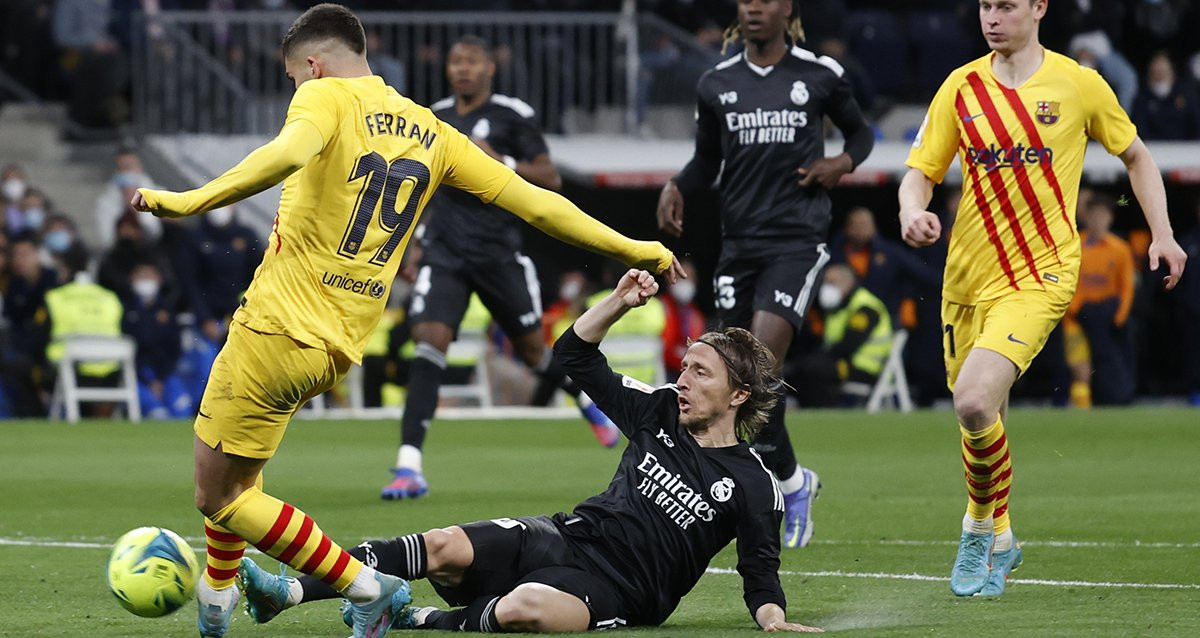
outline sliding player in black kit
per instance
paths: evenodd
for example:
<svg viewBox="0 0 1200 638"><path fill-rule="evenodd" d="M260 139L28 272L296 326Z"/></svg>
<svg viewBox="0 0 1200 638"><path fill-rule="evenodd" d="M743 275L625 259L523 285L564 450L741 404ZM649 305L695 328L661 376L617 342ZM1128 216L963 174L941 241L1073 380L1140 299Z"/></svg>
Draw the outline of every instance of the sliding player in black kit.
<svg viewBox="0 0 1200 638"><path fill-rule="evenodd" d="M569 514L484 521L363 544L350 552L378 570L408 579L427 578L453 611L411 606L408 589L393 596L391 627L481 631L562 632L662 624L705 572L712 558L735 538L745 604L760 627L767 630L818 631L785 620L786 601L778 578L782 495L757 454L743 441L760 428L778 397L772 355L750 332L735 328L704 334L688 348L677 384L656 389L613 372L597 347L611 326L632 307L643 305L659 287L646 271L629 270L610 295L584 313L554 346L566 370L617 424L630 440L607 491L582 502ZM251 616L265 623L285 608L304 602L338 596L320 580L282 578L243 560L240 576Z"/></svg>
<svg viewBox="0 0 1200 638"><path fill-rule="evenodd" d="M515 354L541 377L535 403L548 403L559 388L574 396L598 440L608 448L619 443L619 432L607 417L563 373L542 338L541 295L534 263L521 252L521 230L518 219L457 189L443 189L435 195L425 215L433 219L417 229L422 241L411 243L401 272L415 284L408 314L416 350L409 378L408 399L401 423L401 442L392 481L380 491L384 500L414 499L426 494L428 486L422 470L422 445L436 410L440 383L446 364L446 353L475 291L513 344ZM551 190L559 190L562 181L550 159L545 141L533 119L535 111L521 100L491 92L496 67L489 44L476 36L464 36L449 49L446 71L454 95L430 105L435 116L467 135L488 154L508 165L527 181Z"/></svg>
<svg viewBox="0 0 1200 638"><path fill-rule="evenodd" d="M714 301L722 325L749 328L781 364L811 304L817 275L830 258L825 246L831 219L829 189L864 160L873 148L873 135L837 62L797 46L804 35L792 0L738 0L737 22L726 31L726 44L742 37L746 50L722 62L699 79L698 88L696 151L688 165L664 187L657 208L659 228L677 237L682 235L684 198L707 189L721 172L722 251L714 276ZM753 444L780 481L786 500L784 546L805 547L812 535L811 505L820 484L816 472L798 466L784 422L784 404L781 400ZM828 116L845 136L844 152L834 157L825 157L823 120Z"/></svg>

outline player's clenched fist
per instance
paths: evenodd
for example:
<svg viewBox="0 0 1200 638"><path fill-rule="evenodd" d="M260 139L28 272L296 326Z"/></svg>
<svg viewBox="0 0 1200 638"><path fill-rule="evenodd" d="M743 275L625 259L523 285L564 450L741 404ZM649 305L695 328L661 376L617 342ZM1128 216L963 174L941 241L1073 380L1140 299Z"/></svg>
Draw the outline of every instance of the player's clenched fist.
<svg viewBox="0 0 1200 638"><path fill-rule="evenodd" d="M622 300L624 304L630 307L637 307L645 305L649 299L657 293L659 288L658 284L654 277L647 271L634 268L627 271L618 283L613 294Z"/></svg>
<svg viewBox="0 0 1200 638"><path fill-rule="evenodd" d="M901 210L900 215L900 221L902 237L907 244L914 247L925 247L934 243L941 235L941 224L937 215L929 211L917 210Z"/></svg>
<svg viewBox="0 0 1200 638"><path fill-rule="evenodd" d="M136 210L142 212L149 212L158 217L173 218L185 217L186 213L178 212L184 208L175 204L177 199L181 197L180 194L167 191L160 191L144 188L138 188L131 200L130 205Z"/></svg>

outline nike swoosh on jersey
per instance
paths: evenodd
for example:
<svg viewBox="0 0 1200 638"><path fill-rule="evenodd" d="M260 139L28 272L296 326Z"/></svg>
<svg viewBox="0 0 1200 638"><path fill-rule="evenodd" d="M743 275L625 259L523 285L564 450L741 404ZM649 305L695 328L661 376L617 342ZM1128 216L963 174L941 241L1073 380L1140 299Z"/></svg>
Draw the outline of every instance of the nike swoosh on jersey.
<svg viewBox="0 0 1200 638"><path fill-rule="evenodd" d="M970 122L984 115L984 113L980 113L975 115L963 116L961 118L963 122Z"/></svg>
<svg viewBox="0 0 1200 638"><path fill-rule="evenodd" d="M1011 332L1006 338L1010 341L1022 345L1028 346L1029 344L1016 338Z"/></svg>

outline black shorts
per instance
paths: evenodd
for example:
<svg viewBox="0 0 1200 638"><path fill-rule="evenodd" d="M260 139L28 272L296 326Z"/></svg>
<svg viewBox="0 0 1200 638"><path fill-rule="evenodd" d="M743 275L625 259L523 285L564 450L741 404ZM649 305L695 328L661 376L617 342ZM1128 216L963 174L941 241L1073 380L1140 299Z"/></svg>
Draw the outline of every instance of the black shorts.
<svg viewBox="0 0 1200 638"><path fill-rule="evenodd" d="M450 587L431 582L438 594L451 606L464 606L483 596L502 596L524 583L540 583L577 597L588 607L591 616L589 629L606 629L624 625L625 621L616 589L609 581L585 570L572 549L549 517L503 518L460 525L474 548L474 561L459 586Z"/></svg>
<svg viewBox="0 0 1200 638"><path fill-rule="evenodd" d="M467 262L444 254L448 249L435 242L426 246L410 303L409 319L412 324L430 321L446 324L456 331L468 307L472 291L477 293L492 316L511 339L540 329L542 312L541 295L537 272L532 260L518 252L496 257L496 261L482 264Z"/></svg>
<svg viewBox="0 0 1200 638"><path fill-rule="evenodd" d="M740 327L749 329L755 312L762 310L786 318L798 331L803 325L805 317L819 287L818 278L822 269L829 261L829 254L824 243L814 245L801 243L794 252L773 256L727 255L724 250L714 272L714 302L720 324L725 327Z"/></svg>

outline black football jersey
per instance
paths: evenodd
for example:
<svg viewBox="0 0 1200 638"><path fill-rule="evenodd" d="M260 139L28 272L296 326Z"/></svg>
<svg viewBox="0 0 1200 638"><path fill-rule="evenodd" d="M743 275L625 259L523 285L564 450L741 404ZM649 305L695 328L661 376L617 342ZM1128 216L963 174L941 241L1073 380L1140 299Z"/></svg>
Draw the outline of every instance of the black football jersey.
<svg viewBox="0 0 1200 638"><path fill-rule="evenodd" d="M744 600L752 616L762 604L773 603L786 607L778 576L783 496L757 454L744 442L725 448L703 448L679 422L678 395L673 385L655 389L639 381L614 373L597 346L579 339L572 326L556 343L555 350L565 371L619 427L629 440L613 479L603 493L583 501L570 514L560 513L553 520L589 569L610 579L620 594L629 625L661 625L702 576L713 557L736 538L739 571L743 579Z"/></svg>
<svg viewBox="0 0 1200 638"><path fill-rule="evenodd" d="M778 64L765 68L754 65L741 53L720 63L701 77L698 84L696 159L714 166L703 181L694 176L679 185L686 192L710 186L716 165L723 161L720 190L722 199L721 214L725 251L771 252L783 239L817 243L825 240L831 220L829 192L817 184L801 188L796 170L826 156L823 121L826 116L850 138L852 132L867 145L856 164L870 151L869 129L840 65L829 57L816 55L800 47L793 47Z"/></svg>
<svg viewBox="0 0 1200 638"><path fill-rule="evenodd" d="M441 188L428 204L433 217L427 226L424 243L439 242L449 249L437 253L456 255L469 262L491 262L499 255L509 257L521 247L520 218L493 205L484 204L476 197L454 188ZM500 154L510 156L519 162L528 162L549 150L534 120L535 113L532 107L517 98L493 93L487 102L465 115L460 115L455 108L455 98L447 97L430 106L437 117L469 137L484 139Z"/></svg>

